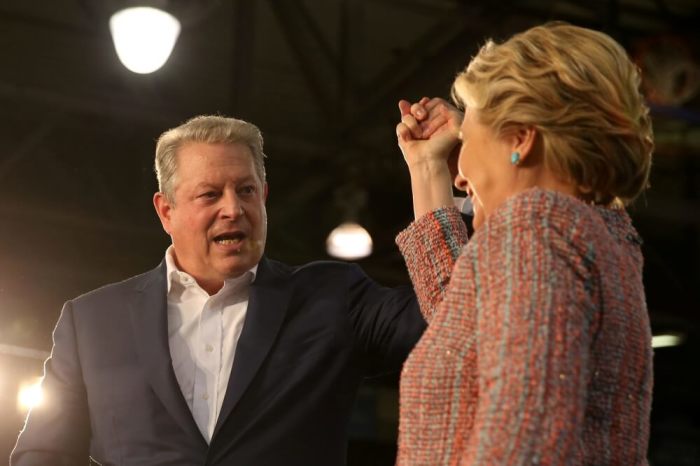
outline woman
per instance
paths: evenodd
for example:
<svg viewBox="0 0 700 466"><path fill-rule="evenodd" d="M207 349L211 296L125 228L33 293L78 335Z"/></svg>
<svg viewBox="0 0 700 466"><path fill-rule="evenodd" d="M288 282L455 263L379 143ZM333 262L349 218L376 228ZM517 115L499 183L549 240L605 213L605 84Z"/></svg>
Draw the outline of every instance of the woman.
<svg viewBox="0 0 700 466"><path fill-rule="evenodd" d="M603 33L561 23L550 23L524 31L501 44L489 41L454 82L453 95L465 116L440 99L424 99L412 106L403 100L397 134L410 172L416 221L397 237L429 327L404 366L401 383L398 465L614 464L625 465L646 464L652 381L651 337L642 282L641 241L623 207L647 187L653 144L648 109L639 93L639 74L620 45ZM474 206L474 235L469 241L457 209L452 206L450 165L457 171L454 186L468 194ZM448 157L458 147L458 160Z"/></svg>

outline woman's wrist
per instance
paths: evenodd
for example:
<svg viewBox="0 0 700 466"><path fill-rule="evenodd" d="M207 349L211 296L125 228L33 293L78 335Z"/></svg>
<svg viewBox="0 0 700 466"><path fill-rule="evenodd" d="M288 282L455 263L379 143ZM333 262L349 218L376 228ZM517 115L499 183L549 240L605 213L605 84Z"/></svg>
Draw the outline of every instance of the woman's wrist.
<svg viewBox="0 0 700 466"><path fill-rule="evenodd" d="M409 165L409 170L413 197L414 213L416 219L435 209L452 205L452 177L446 161L433 159L434 160L425 160Z"/></svg>
<svg viewBox="0 0 700 466"><path fill-rule="evenodd" d="M449 176L449 167L445 158L424 158L424 159L408 162L407 163L409 173L411 177L420 177L427 178L444 176L445 171Z"/></svg>

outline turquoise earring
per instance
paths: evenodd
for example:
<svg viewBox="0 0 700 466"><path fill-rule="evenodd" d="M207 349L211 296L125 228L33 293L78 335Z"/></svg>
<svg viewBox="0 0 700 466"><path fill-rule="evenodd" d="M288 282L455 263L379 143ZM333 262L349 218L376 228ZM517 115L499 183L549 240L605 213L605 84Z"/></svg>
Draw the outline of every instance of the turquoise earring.
<svg viewBox="0 0 700 466"><path fill-rule="evenodd" d="M517 151L513 151L510 158L511 165L518 165L521 156L519 152Z"/></svg>

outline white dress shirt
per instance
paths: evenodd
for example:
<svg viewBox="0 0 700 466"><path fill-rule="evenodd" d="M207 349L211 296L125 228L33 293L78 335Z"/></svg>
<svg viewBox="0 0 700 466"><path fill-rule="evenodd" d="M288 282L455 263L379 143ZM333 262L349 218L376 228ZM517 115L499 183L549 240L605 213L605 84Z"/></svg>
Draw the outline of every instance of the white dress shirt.
<svg viewBox="0 0 700 466"><path fill-rule="evenodd" d="M242 331L248 305L249 289L257 271L257 265L239 277L226 280L221 290L212 296L199 286L193 277L177 268L173 255L173 249L171 245L166 251L168 320L169 347L174 371L181 390L199 429L208 443L211 439L226 391L238 341Z"/></svg>

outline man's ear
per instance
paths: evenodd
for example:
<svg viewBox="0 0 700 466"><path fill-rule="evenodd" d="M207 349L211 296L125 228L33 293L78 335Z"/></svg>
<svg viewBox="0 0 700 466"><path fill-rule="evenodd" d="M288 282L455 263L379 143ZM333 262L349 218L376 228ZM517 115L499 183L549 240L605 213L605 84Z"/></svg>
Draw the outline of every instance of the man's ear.
<svg viewBox="0 0 700 466"><path fill-rule="evenodd" d="M156 212L166 233L170 235L171 217L171 212L172 206L170 202L167 198L164 193L160 192L156 192L153 197L153 201Z"/></svg>
<svg viewBox="0 0 700 466"><path fill-rule="evenodd" d="M538 132L534 126L523 126L517 129L513 135L513 152L518 152L520 155L520 161L522 162L526 160L534 151Z"/></svg>
<svg viewBox="0 0 700 466"><path fill-rule="evenodd" d="M266 202L269 192L269 187L267 182L266 181L263 185L263 201Z"/></svg>

